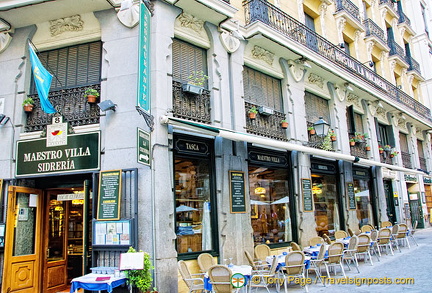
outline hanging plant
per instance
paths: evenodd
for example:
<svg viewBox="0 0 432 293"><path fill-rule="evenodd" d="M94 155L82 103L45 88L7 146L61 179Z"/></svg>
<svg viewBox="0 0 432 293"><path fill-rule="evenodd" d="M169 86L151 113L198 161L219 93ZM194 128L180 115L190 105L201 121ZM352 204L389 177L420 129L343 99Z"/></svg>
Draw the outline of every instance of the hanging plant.
<svg viewBox="0 0 432 293"><path fill-rule="evenodd" d="M379 148L379 152L380 154L384 153L384 151L383 147L379 146L378 150Z"/></svg>
<svg viewBox="0 0 432 293"><path fill-rule="evenodd" d="M370 145L366 145L365 148L366 151L370 151L371 150L371 146Z"/></svg>
<svg viewBox="0 0 432 293"><path fill-rule="evenodd" d="M88 103L96 103L98 96L99 98L99 93L96 89L90 88L86 88L86 89L84 93L87 98Z"/></svg>
<svg viewBox="0 0 432 293"><path fill-rule="evenodd" d="M29 97L25 99L22 104L23 108L24 111L28 113L32 112L33 111L34 103L35 103L33 99L30 97Z"/></svg>
<svg viewBox="0 0 432 293"><path fill-rule="evenodd" d="M390 153L390 157L392 158L398 155L400 153L398 151L394 150Z"/></svg>
<svg viewBox="0 0 432 293"><path fill-rule="evenodd" d="M356 142L354 138L351 138L349 141L349 143L351 147L355 146Z"/></svg>
<svg viewBox="0 0 432 293"><path fill-rule="evenodd" d="M310 135L315 135L316 131L315 131L314 127L308 127L308 129L306 130L308 130Z"/></svg>
<svg viewBox="0 0 432 293"><path fill-rule="evenodd" d="M330 129L328 135L330 136L330 140L332 141L336 141L337 139L337 137L334 131L335 130Z"/></svg>
<svg viewBox="0 0 432 293"><path fill-rule="evenodd" d="M288 127L288 122L286 120L282 120L281 122L281 126L283 129L287 129Z"/></svg>
<svg viewBox="0 0 432 293"><path fill-rule="evenodd" d="M254 105L253 107L249 109L248 114L250 119L252 120L256 119L256 115L258 112L257 108Z"/></svg>

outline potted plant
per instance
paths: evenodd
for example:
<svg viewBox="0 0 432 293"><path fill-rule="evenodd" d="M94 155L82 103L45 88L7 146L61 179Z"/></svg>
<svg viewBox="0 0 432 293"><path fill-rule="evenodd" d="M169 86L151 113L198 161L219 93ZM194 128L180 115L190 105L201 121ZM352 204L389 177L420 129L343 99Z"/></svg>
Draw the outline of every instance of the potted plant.
<svg viewBox="0 0 432 293"><path fill-rule="evenodd" d="M379 152L381 155L384 151L383 147L379 146L378 150L379 148Z"/></svg>
<svg viewBox="0 0 432 293"><path fill-rule="evenodd" d="M366 145L365 148L366 151L370 151L371 150L371 146L370 145Z"/></svg>
<svg viewBox="0 0 432 293"><path fill-rule="evenodd" d="M392 158L398 155L399 153L400 152L394 150L390 153L390 157Z"/></svg>
<svg viewBox="0 0 432 293"><path fill-rule="evenodd" d="M150 255L144 251L144 268L141 270L129 270L125 271L130 286L135 287L142 293L147 292L155 292L151 291L153 279L152 278L152 271L153 267L150 259ZM126 253L136 253L137 251L131 246Z"/></svg>
<svg viewBox="0 0 432 293"><path fill-rule="evenodd" d="M337 139L336 135L334 131L335 130L330 129L332 130L329 130L329 134L328 135L330 136L330 140L332 141L336 141Z"/></svg>
<svg viewBox="0 0 432 293"><path fill-rule="evenodd" d="M256 119L256 115L258 112L257 108L254 106L250 108L248 112L249 116L250 119L252 120Z"/></svg>
<svg viewBox="0 0 432 293"><path fill-rule="evenodd" d="M86 88L85 93L84 93L87 98L88 102L91 103L96 103L98 96L99 98L99 93L96 89L90 88Z"/></svg>
<svg viewBox="0 0 432 293"><path fill-rule="evenodd" d="M30 97L29 97L25 99L22 104L23 108L25 112L29 113L33 111L34 103L35 103L33 99Z"/></svg>
<svg viewBox="0 0 432 293"><path fill-rule="evenodd" d="M310 135L315 135L316 132L313 126L309 127L306 129L308 130Z"/></svg>
<svg viewBox="0 0 432 293"><path fill-rule="evenodd" d="M352 137L349 141L350 146L355 146L356 142L357 141L353 138Z"/></svg>
<svg viewBox="0 0 432 293"><path fill-rule="evenodd" d="M183 91L194 94L201 95L204 89L204 86L206 82L209 77L207 75L206 76L202 70L198 71L195 71L190 74L187 78L187 83L183 84L182 87Z"/></svg>
<svg viewBox="0 0 432 293"><path fill-rule="evenodd" d="M391 146L387 144L388 145L386 145L383 147L384 151L391 151L392 147Z"/></svg>
<svg viewBox="0 0 432 293"><path fill-rule="evenodd" d="M281 122L281 126L283 129L287 129L288 127L288 122L286 120L282 120Z"/></svg>

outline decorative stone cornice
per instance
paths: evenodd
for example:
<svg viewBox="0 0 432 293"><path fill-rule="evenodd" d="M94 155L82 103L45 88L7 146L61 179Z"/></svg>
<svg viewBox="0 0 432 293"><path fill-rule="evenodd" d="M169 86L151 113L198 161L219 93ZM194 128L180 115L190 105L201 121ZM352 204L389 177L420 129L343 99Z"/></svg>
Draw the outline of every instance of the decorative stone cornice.
<svg viewBox="0 0 432 293"><path fill-rule="evenodd" d="M192 15L186 13L182 13L178 18L179 21L181 26L187 28L194 30L196 32L200 32L203 30L204 22L204 21Z"/></svg>
<svg viewBox="0 0 432 293"><path fill-rule="evenodd" d="M74 15L72 16L66 17L53 20L50 21L50 28L51 36L56 36L61 34L65 32L71 32L84 30L83 29L84 22L81 19L81 15Z"/></svg>
<svg viewBox="0 0 432 293"><path fill-rule="evenodd" d="M251 52L252 57L256 59L262 60L264 61L270 65L272 65L274 60L274 53L271 52L266 50L263 48L256 45L255 45Z"/></svg>
<svg viewBox="0 0 432 293"><path fill-rule="evenodd" d="M361 108L361 100L359 96L352 93L348 93L347 97L347 101L348 103L353 105L358 108Z"/></svg>
<svg viewBox="0 0 432 293"><path fill-rule="evenodd" d="M323 89L324 85L324 78L314 73L310 73L308 76L308 82L317 86L322 89Z"/></svg>

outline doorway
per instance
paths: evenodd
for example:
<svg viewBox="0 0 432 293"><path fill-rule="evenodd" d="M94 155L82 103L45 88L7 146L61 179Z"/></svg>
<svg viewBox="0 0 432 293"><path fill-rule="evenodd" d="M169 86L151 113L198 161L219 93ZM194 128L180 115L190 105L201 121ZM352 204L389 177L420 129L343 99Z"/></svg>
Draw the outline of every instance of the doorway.
<svg viewBox="0 0 432 293"><path fill-rule="evenodd" d="M386 204L387 208L386 207L386 212L388 219L392 224L396 223L396 210L395 206L398 206L398 198L394 196L392 185L392 181L390 180L383 180L384 191L386 200Z"/></svg>

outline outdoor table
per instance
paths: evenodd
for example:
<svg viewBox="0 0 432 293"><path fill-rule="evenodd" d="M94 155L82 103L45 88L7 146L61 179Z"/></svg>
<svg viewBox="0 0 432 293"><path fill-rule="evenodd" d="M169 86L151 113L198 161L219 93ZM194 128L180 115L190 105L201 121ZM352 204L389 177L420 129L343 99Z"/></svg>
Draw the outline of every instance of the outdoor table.
<svg viewBox="0 0 432 293"><path fill-rule="evenodd" d="M249 279L250 280L252 273L252 267L248 265L233 265L232 267L228 266L230 269L233 275L237 273L239 273L245 276L246 282L244 286L242 287L246 287ZM212 290L212 285L210 281L210 279L207 273L205 273L204 278L204 289L211 292Z"/></svg>
<svg viewBox="0 0 432 293"><path fill-rule="evenodd" d="M349 243L351 237L344 237L346 238L342 238L336 239L336 242L339 242L344 244L344 247L347 247Z"/></svg>
<svg viewBox="0 0 432 293"><path fill-rule="evenodd" d="M320 246L323 245L325 245L326 249L327 252L328 248L331 245L325 244L320 244L318 245L306 247L303 250L304 253L312 256L316 255L317 256L320 250Z"/></svg>
<svg viewBox="0 0 432 293"><path fill-rule="evenodd" d="M116 277L112 274L99 274L91 273L80 277L75 278L71 280L71 284L70 293L76 292L80 288L87 290L96 291L100 291L105 290L110 293L112 292L114 288L126 283L127 278L123 276L119 277Z"/></svg>
<svg viewBox="0 0 432 293"><path fill-rule="evenodd" d="M278 258L278 263L277 270L279 270L285 266L285 258L287 254L288 253L283 253L283 254L272 256L267 256L266 258L266 262L270 264L273 262L273 258L276 257ZM310 261L311 257L307 255L305 255L305 259L304 264L305 264L305 268L308 269L310 265Z"/></svg>

